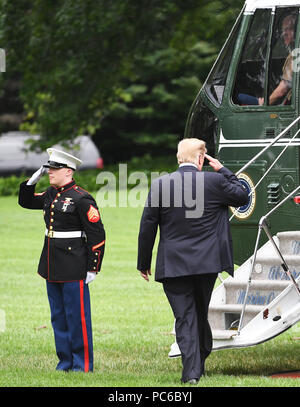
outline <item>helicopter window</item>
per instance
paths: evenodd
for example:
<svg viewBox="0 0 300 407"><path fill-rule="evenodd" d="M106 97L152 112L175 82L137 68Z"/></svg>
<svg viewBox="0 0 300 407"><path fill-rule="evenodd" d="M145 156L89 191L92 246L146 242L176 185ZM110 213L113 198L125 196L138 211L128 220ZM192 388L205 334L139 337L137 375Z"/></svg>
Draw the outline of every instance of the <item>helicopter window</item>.
<svg viewBox="0 0 300 407"><path fill-rule="evenodd" d="M192 111L188 121L186 130L185 137L194 138L199 138L204 141L205 141L208 154L215 157L216 151L215 152L216 146L218 123L218 119L204 103L201 99L198 99L195 104Z"/></svg>
<svg viewBox="0 0 300 407"><path fill-rule="evenodd" d="M237 72L232 99L235 104L242 105L259 105L259 98L264 95L267 60L268 37L271 15L271 10L263 9L258 9L254 14L243 49Z"/></svg>
<svg viewBox="0 0 300 407"><path fill-rule="evenodd" d="M232 56L239 31L240 26L242 18L242 14L233 29L232 35L230 36L223 49L212 70L206 82L205 87L207 93L210 98L215 104L219 105L222 103L225 86Z"/></svg>
<svg viewBox="0 0 300 407"><path fill-rule="evenodd" d="M299 8L294 7L288 8L277 8L275 16L271 48L271 54L269 70L268 99L267 105L291 105L292 90L293 72L292 66L293 62L292 52L295 47L295 40L297 27Z"/></svg>

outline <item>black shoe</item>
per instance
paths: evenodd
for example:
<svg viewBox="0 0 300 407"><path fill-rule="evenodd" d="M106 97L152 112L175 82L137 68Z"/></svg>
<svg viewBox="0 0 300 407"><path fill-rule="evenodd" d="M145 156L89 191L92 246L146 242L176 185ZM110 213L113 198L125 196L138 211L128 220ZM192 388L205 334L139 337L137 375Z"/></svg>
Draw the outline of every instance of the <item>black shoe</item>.
<svg viewBox="0 0 300 407"><path fill-rule="evenodd" d="M192 379L182 380L181 378L181 382L185 384L197 385L199 381L199 379L195 378L190 378Z"/></svg>
<svg viewBox="0 0 300 407"><path fill-rule="evenodd" d="M197 385L199 381L198 379L189 379L188 382L190 385Z"/></svg>

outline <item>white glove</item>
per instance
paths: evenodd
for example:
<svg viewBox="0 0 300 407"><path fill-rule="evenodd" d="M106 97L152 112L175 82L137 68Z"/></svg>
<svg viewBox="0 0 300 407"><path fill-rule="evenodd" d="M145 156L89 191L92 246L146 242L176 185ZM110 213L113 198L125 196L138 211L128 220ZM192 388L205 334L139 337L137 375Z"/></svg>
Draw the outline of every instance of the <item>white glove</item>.
<svg viewBox="0 0 300 407"><path fill-rule="evenodd" d="M28 185L35 185L45 173L46 171L46 167L45 169L42 165L31 177L28 181L27 184Z"/></svg>
<svg viewBox="0 0 300 407"><path fill-rule="evenodd" d="M96 273L94 272L87 272L87 274L86 278L85 283L88 284L93 281L96 277Z"/></svg>

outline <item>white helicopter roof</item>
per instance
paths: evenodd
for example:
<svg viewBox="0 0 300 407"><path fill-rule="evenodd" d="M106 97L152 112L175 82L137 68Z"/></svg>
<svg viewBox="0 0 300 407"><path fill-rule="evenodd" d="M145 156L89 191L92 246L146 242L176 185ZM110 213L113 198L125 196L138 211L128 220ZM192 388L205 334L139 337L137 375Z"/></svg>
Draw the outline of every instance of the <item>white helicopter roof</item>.
<svg viewBox="0 0 300 407"><path fill-rule="evenodd" d="M288 7L295 6L300 6L300 1L298 0L246 0L246 4L245 11L246 14L252 14L256 9L263 8L272 8L278 6L284 6Z"/></svg>

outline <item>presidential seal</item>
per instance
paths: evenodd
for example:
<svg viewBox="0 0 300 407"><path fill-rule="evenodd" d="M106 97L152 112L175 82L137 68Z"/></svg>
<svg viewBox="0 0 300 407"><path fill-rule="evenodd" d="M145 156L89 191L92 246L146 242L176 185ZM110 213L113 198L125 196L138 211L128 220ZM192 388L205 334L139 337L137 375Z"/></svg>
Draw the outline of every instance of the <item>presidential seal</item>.
<svg viewBox="0 0 300 407"><path fill-rule="evenodd" d="M247 191L249 198L249 202L245 205L241 207L238 208L230 207L230 209L235 217L238 219L243 220L249 218L252 214L254 210L256 201L256 192L254 188L254 184L252 180L249 175L245 173L238 174L238 178L245 187Z"/></svg>

